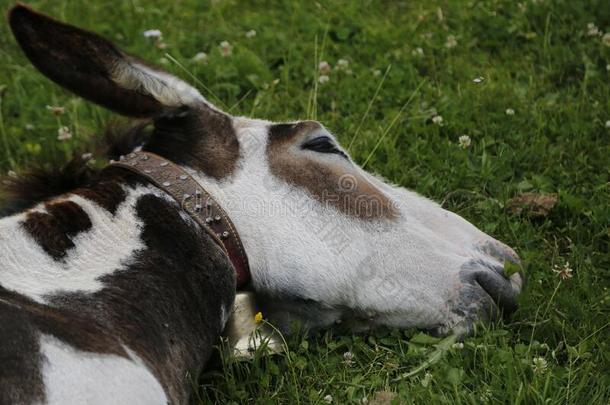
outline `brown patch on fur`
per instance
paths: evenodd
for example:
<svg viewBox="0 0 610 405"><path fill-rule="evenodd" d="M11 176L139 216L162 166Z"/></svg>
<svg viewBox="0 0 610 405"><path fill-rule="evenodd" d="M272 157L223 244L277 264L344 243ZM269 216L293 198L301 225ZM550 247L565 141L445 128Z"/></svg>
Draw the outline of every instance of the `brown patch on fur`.
<svg viewBox="0 0 610 405"><path fill-rule="evenodd" d="M83 209L79 205L72 201L65 201L61 202L57 202L44 204L49 215L53 216L61 225L66 235L72 237L91 228L92 224L89 217Z"/></svg>
<svg viewBox="0 0 610 405"><path fill-rule="evenodd" d="M164 157L178 164L187 166L201 171L212 178L221 179L231 175L236 167L239 156L239 143L233 127L232 118L226 114L214 110L206 106L199 106L190 108L186 107L170 111L155 120L155 129L149 142L145 145L144 150L152 152Z"/></svg>
<svg viewBox="0 0 610 405"><path fill-rule="evenodd" d="M29 234L43 249L48 254L56 260L62 259L67 253L67 251L75 246L71 239L78 234L88 230L93 226L88 216L77 203L69 201L60 202L44 205L48 212L30 212L22 224L24 228Z"/></svg>
<svg viewBox="0 0 610 405"><path fill-rule="evenodd" d="M102 180L93 186L80 188L72 191L72 194L75 194L94 202L114 215L120 204L126 197L126 193L119 182L112 180Z"/></svg>
<svg viewBox="0 0 610 405"><path fill-rule="evenodd" d="M386 218L390 219L398 216L392 203L384 193L372 184L358 172L338 163L334 164L323 163L303 153L295 154L290 148L309 132L320 129L320 124L313 121L304 121L297 124L282 124L272 125L269 130L269 142L267 148L267 154L271 171L277 176L289 183L303 188L313 195L320 202L331 205L347 215L367 220Z"/></svg>
<svg viewBox="0 0 610 405"><path fill-rule="evenodd" d="M82 351L97 353L113 354L124 357L128 357L117 336L111 335L107 327L89 316L84 316L70 309L53 307L35 302L23 296L7 290L0 287L0 305L3 302L21 310L21 319L32 323L39 332L50 335Z"/></svg>
<svg viewBox="0 0 610 405"><path fill-rule="evenodd" d="M40 348L38 332L28 321L24 320L23 313L19 307L1 302L4 297L0 288L0 332L0 365L0 404L21 404L42 403L46 402L43 378L41 371L43 359L40 353Z"/></svg>
<svg viewBox="0 0 610 405"><path fill-rule="evenodd" d="M118 60L140 62L135 58L127 55L106 39L94 33L69 25L37 12L24 5L18 5L9 11L9 23L15 37L29 60L46 76L60 85L87 99L110 109L129 116L146 117L154 116L162 110L163 106L151 96L138 91L120 87L112 80L112 72Z"/></svg>

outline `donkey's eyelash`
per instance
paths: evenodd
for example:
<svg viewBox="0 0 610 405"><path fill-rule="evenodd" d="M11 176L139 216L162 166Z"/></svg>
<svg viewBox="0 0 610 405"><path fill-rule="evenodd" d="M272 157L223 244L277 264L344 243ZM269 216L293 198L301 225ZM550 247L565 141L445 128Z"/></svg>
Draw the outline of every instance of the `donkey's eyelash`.
<svg viewBox="0 0 610 405"><path fill-rule="evenodd" d="M347 158L347 155L337 147L335 143L328 137L325 136L321 136L308 141L302 145L302 148L321 153L328 153L337 154Z"/></svg>

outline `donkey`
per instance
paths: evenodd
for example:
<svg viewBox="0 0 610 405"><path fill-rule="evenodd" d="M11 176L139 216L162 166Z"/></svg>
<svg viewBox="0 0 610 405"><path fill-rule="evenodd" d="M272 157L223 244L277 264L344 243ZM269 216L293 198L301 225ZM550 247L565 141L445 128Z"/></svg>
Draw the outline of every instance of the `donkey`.
<svg viewBox="0 0 610 405"><path fill-rule="evenodd" d="M198 377L231 312L237 286L254 291L268 320L287 331L295 321L311 329L328 328L340 323L355 331L381 326L430 329L439 333L468 332L474 323L514 309L523 283L520 273L505 275L504 262L520 262L514 251L456 215L414 193L392 185L358 167L323 124L313 121L278 123L229 115L209 103L196 89L177 78L122 51L106 39L17 5L9 13L9 25L26 56L45 76L78 95L125 116L149 119L154 129L128 156L61 193L38 193L0 222L0 403L176 403L188 403L192 380ZM224 215L202 217L208 205ZM190 194L183 184L198 190Z"/></svg>

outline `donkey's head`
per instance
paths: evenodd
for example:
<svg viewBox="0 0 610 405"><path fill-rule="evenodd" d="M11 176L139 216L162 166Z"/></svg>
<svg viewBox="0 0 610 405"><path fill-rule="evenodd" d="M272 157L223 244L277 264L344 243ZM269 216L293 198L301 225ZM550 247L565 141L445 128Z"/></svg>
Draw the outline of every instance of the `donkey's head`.
<svg viewBox="0 0 610 405"><path fill-rule="evenodd" d="M125 115L152 118L156 129L144 147L188 168L231 216L243 241L250 262L253 288L261 298L267 316L284 327L296 319L311 327L325 327L343 321L359 328L379 325L432 328L442 331L468 329L475 320L495 317L500 309L513 310L522 285L520 274L504 275L504 263L520 261L513 250L482 232L465 220L413 192L391 185L361 169L322 124L311 120L280 123L232 116L211 105L197 90L175 77L128 55L100 36L56 21L19 5L10 12L10 26L26 55L39 70L57 83L90 100Z"/></svg>

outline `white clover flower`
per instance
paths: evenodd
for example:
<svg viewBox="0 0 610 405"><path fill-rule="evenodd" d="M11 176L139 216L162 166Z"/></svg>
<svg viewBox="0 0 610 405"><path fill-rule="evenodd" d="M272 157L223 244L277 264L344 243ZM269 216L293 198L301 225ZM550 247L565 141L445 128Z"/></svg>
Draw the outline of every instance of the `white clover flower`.
<svg viewBox="0 0 610 405"><path fill-rule="evenodd" d="M377 77L381 75L381 71L378 69L374 69L373 72L372 71L374 77Z"/></svg>
<svg viewBox="0 0 610 405"><path fill-rule="evenodd" d="M233 47L228 41L222 41L219 45L221 55L224 57L227 57L232 55Z"/></svg>
<svg viewBox="0 0 610 405"><path fill-rule="evenodd" d="M532 368L535 373L544 373L548 367L548 362L542 357L535 357L533 360Z"/></svg>
<svg viewBox="0 0 610 405"><path fill-rule="evenodd" d="M459 137L458 142L460 147L464 149L468 148L471 144L471 138L467 135L463 135Z"/></svg>
<svg viewBox="0 0 610 405"><path fill-rule="evenodd" d="M562 266L555 265L553 268L553 272L557 274L557 275L561 280L565 280L569 279L573 277L573 270L570 266L569 262L567 262Z"/></svg>
<svg viewBox="0 0 610 405"><path fill-rule="evenodd" d="M9 177L13 178L17 178L18 176L16 172L12 170L9 170L7 174Z"/></svg>
<svg viewBox="0 0 610 405"><path fill-rule="evenodd" d="M480 401L483 402L489 402L492 398L493 393L492 392L489 388L486 388L480 395Z"/></svg>
<svg viewBox="0 0 610 405"><path fill-rule="evenodd" d="M72 138L72 134L67 126L63 126L58 129L58 133L57 140L62 141L62 142L68 140Z"/></svg>
<svg viewBox="0 0 610 405"><path fill-rule="evenodd" d="M343 354L344 362L345 364L350 365L353 363L354 355L351 351L348 351Z"/></svg>
<svg viewBox="0 0 610 405"><path fill-rule="evenodd" d="M457 40L455 36L453 35L449 35L446 40L445 47L449 49L454 48L456 45L457 47Z"/></svg>
<svg viewBox="0 0 610 405"><path fill-rule="evenodd" d="M144 37L149 38L162 38L162 33L160 30L156 29L150 29L143 32Z"/></svg>
<svg viewBox="0 0 610 405"><path fill-rule="evenodd" d="M462 350L464 348L464 344L461 342L457 342L453 344L452 343L452 348L458 350Z"/></svg>
<svg viewBox="0 0 610 405"><path fill-rule="evenodd" d="M247 31L245 34L246 38L251 38L255 37L257 33L256 31L252 29L252 30Z"/></svg>
<svg viewBox="0 0 610 405"><path fill-rule="evenodd" d="M443 124L443 117L439 115L435 115L432 119L432 122L437 125L442 126Z"/></svg>
<svg viewBox="0 0 610 405"><path fill-rule="evenodd" d="M606 66L606 70L610 72L610 64L607 64Z"/></svg>
<svg viewBox="0 0 610 405"><path fill-rule="evenodd" d="M413 56L423 56L424 54L424 52L422 48L420 47L416 47L418 48L413 49L411 53L412 53Z"/></svg>
<svg viewBox="0 0 610 405"><path fill-rule="evenodd" d="M93 158L93 154L88 152L82 154L81 157L82 160L87 161Z"/></svg>
<svg viewBox="0 0 610 405"><path fill-rule="evenodd" d="M25 129L28 131L30 131L34 130L35 126L33 124L29 123L25 125Z"/></svg>
<svg viewBox="0 0 610 405"><path fill-rule="evenodd" d="M325 75L329 74L332 68L331 68L330 64L326 61L320 61L318 66L318 70L320 74Z"/></svg>
<svg viewBox="0 0 610 405"><path fill-rule="evenodd" d="M587 24L587 35L590 36L596 36L601 34L601 33L598 28L594 23L591 22Z"/></svg>
<svg viewBox="0 0 610 405"><path fill-rule="evenodd" d="M507 108L505 112L507 114L505 115L511 116L515 115L515 110L511 108Z"/></svg>
<svg viewBox="0 0 610 405"><path fill-rule="evenodd" d="M330 395L326 395L323 399L324 402L328 403L332 403L333 401L333 397L329 394Z"/></svg>
<svg viewBox="0 0 610 405"><path fill-rule="evenodd" d="M208 55L204 52L198 52L193 56L192 60L196 62L202 63L208 60Z"/></svg>
<svg viewBox="0 0 610 405"><path fill-rule="evenodd" d="M337 62L337 68L340 69L344 70L348 68L349 64L349 61L345 59L339 59Z"/></svg>
<svg viewBox="0 0 610 405"><path fill-rule="evenodd" d="M602 43L606 46L610 47L610 32L606 33L605 33L602 38Z"/></svg>
<svg viewBox="0 0 610 405"><path fill-rule="evenodd" d="M610 120L607 120L605 123L605 127L608 128L610 128Z"/></svg>
<svg viewBox="0 0 610 405"><path fill-rule="evenodd" d="M538 34L535 32L526 32L524 35L526 39L531 40L537 37Z"/></svg>
<svg viewBox="0 0 610 405"><path fill-rule="evenodd" d="M484 78L480 76L475 78L474 77L473 82L476 84L482 83L484 80Z"/></svg>
<svg viewBox="0 0 610 405"><path fill-rule="evenodd" d="M57 116L63 114L65 111L65 107L47 105L46 108L48 110L54 115Z"/></svg>
<svg viewBox="0 0 610 405"><path fill-rule="evenodd" d="M320 75L318 78L319 83L322 84L323 84L329 81L330 79L328 75Z"/></svg>

